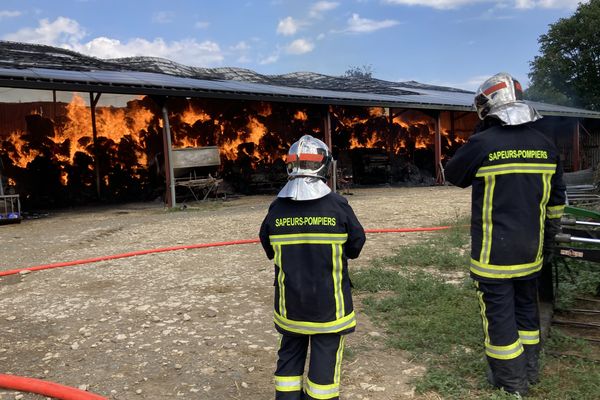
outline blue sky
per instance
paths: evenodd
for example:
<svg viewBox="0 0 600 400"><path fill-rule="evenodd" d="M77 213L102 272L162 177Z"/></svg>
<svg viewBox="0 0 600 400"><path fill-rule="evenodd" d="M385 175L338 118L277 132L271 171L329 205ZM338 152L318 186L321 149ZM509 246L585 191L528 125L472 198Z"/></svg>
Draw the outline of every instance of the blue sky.
<svg viewBox="0 0 600 400"><path fill-rule="evenodd" d="M474 90L482 80L500 71L509 72L526 85L530 62L539 52L538 37L548 31L548 25L573 14L577 0L344 0L310 1L288 0L174 0L170 1L88 0L1 0L0 5L0 39L45 44L67 48L101 58L112 58L139 55L163 57L188 65L206 67L226 66L248 68L264 74L281 74L299 71L309 71L339 76L351 66L371 66L374 77L394 81L413 80Z"/></svg>

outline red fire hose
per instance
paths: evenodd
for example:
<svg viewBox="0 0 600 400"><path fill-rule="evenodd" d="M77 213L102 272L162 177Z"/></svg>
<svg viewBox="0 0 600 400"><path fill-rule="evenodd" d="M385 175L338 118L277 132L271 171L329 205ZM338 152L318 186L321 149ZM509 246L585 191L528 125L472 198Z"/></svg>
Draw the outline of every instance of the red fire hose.
<svg viewBox="0 0 600 400"><path fill-rule="evenodd" d="M74 388L50 382L32 378L28 378L11 375L0 374L0 387L6 389L33 393L62 400L108 400L107 398L99 395Z"/></svg>
<svg viewBox="0 0 600 400"><path fill-rule="evenodd" d="M63 400L107 400L107 398L77 389L57 384L36 379L0 374L0 387L7 389L34 393ZM41 265L4 271L0 271L0 276L4 276L16 274L22 271L34 271L78 265L102 261L136 256L148 254L180 250L223 246L243 244L258 243L259 239L242 240L188 245L169 247L137 251L119 254L65 262ZM449 226L441 226L439 227L412 228L372 229L365 230L366 233L387 233L410 232L422 232L443 230L451 227Z"/></svg>
<svg viewBox="0 0 600 400"><path fill-rule="evenodd" d="M142 255L180 250L224 246L244 244L258 243L260 239L247 239L241 240L222 242L204 243L200 244L186 245L144 250L130 252L119 254L97 257L86 259L27 267L3 271L0 271L0 277L19 273L22 271L36 271L71 266L91 263L103 261ZM367 233L386 233L409 232L420 232L444 230L450 228L450 226L442 226L438 227L401 228L383 229L368 229L364 231Z"/></svg>

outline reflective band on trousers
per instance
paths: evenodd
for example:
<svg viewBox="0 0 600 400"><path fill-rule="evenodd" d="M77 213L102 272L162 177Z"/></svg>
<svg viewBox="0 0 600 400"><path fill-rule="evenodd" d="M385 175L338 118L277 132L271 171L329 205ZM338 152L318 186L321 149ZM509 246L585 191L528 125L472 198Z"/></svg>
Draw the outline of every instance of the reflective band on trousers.
<svg viewBox="0 0 600 400"><path fill-rule="evenodd" d="M540 341L540 332L539 330L529 331L525 331L519 330L518 333L522 344L529 345L534 345L539 343Z"/></svg>
<svg viewBox="0 0 600 400"><path fill-rule="evenodd" d="M274 321L278 326L287 331L297 333L304 334L335 333L354 327L356 324L356 319L354 311L344 317L330 322L308 322L291 320L283 317L276 312L274 312Z"/></svg>
<svg viewBox="0 0 600 400"><path fill-rule="evenodd" d="M517 357L522 354L524 350L522 345L519 339L512 344L505 346L498 346L492 345L488 343L485 344L486 350L486 354L490 357L504 360L513 359Z"/></svg>
<svg viewBox="0 0 600 400"><path fill-rule="evenodd" d="M499 278L503 279L516 277L527 276L540 270L543 263L543 259L536 260L535 262L526 264L508 265L502 265L486 264L473 259L471 259L470 266L471 272L477 275L490 278Z"/></svg>
<svg viewBox="0 0 600 400"><path fill-rule="evenodd" d="M339 396L339 384L322 385L314 383L309 379L307 379L305 388L307 394L316 399L330 399Z"/></svg>
<svg viewBox="0 0 600 400"><path fill-rule="evenodd" d="M282 392L300 391L302 387L302 376L279 376L275 375L275 382L276 390Z"/></svg>

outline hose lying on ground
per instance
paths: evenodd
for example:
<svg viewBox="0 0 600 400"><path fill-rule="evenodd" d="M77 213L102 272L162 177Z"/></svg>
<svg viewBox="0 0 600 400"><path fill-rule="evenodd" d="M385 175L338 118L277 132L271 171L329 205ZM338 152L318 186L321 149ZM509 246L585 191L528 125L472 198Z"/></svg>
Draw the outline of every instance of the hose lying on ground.
<svg viewBox="0 0 600 400"><path fill-rule="evenodd" d="M32 378L21 377L13 375L0 374L0 388L33 393L62 400L108 400L107 398L93 393L55 383Z"/></svg>
<svg viewBox="0 0 600 400"><path fill-rule="evenodd" d="M123 258L149 254L181 250L224 246L244 244L258 243L260 239L245 239L232 241L207 243L169 247L145 250L136 251L118 254L64 262L54 263L8 270L4 271L0 271L0 277L10 275L17 274L24 271L36 271L71 266ZM414 232L421 232L445 230L450 228L450 226L441 226L437 227L400 228L380 229L368 229L364 231L367 233L391 233Z"/></svg>
<svg viewBox="0 0 600 400"><path fill-rule="evenodd" d="M107 398L77 389L41 380L10 375L0 374L0 388L34 393L63 400L107 400ZM179 250L245 244L258 243L260 239L249 239L224 242L219 242L169 247L129 252L125 253L79 260L41 265L4 271L0 271L0 276L4 276L17 274L23 271L34 271L85 264L103 261L149 254ZM414 228L370 229L364 231L367 233L386 233L419 232L436 231L450 228L450 226L442 226L438 227Z"/></svg>

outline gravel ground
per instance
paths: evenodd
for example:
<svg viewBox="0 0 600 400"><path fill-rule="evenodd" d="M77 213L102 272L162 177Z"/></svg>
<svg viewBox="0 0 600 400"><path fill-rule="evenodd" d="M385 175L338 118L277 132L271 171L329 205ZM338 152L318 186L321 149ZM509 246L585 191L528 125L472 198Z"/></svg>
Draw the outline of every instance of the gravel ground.
<svg viewBox="0 0 600 400"><path fill-rule="evenodd" d="M7 276L0 279L0 372L46 380L86 390L114 399L273 399L272 377L279 338L272 324L272 296L273 268L257 243L232 246L173 251ZM4 270L173 246L254 238L273 196L251 196L228 200L191 204L181 212L166 212L159 203L142 203L54 212L43 218L0 227L0 270ZM384 400L417 398L409 380L423 373L425 368L402 352L385 348L385 332L372 324L361 311L361 300L357 297L358 329L347 340L348 355L343 366L342 399ZM365 229L432 226L469 213L470 191L449 187L408 188L355 189L348 198ZM393 248L422 239L427 233L369 234L361 258L350 262L350 268L368 268L372 259L392 253ZM40 400L43 396L0 389L0 399Z"/></svg>

